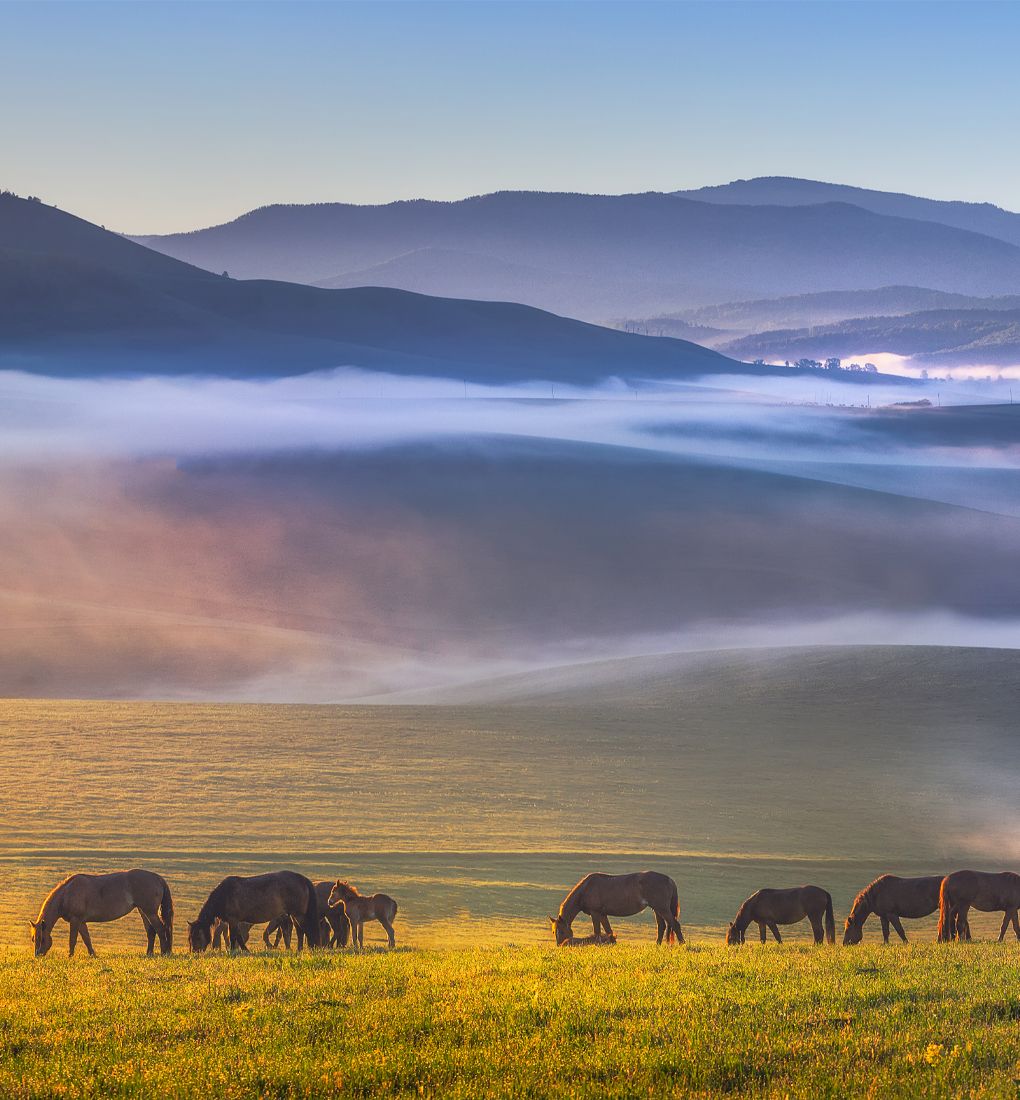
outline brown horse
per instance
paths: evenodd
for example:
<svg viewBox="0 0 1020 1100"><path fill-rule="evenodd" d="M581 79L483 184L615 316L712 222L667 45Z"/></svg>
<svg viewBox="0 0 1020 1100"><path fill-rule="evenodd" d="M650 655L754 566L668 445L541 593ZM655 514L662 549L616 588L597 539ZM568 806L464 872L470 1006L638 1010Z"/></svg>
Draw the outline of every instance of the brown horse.
<svg viewBox="0 0 1020 1100"><path fill-rule="evenodd" d="M310 947L319 947L319 912L315 888L307 878L292 871L278 871L251 877L230 876L218 884L210 894L195 920L189 923L189 947L192 952L202 952L211 944L213 924L218 918L228 924L230 949L248 952L246 940L242 933L243 924L271 923L285 917L293 920L296 927L302 930Z"/></svg>
<svg viewBox="0 0 1020 1100"><path fill-rule="evenodd" d="M937 935L938 942L946 942L955 938L969 941L972 937L967 914L970 908L985 912L1003 911L1004 915L998 938L1002 942L1010 923L1020 941L1020 919L1017 914L1020 907L1020 876L1012 872L993 873L963 870L948 874L941 882L939 904L940 916Z"/></svg>
<svg viewBox="0 0 1020 1100"><path fill-rule="evenodd" d="M835 927L831 895L817 886L806 885L800 887L785 889L761 889L744 901L726 932L726 943L732 945L745 943L745 929L752 923L757 923L761 942L766 943L766 927L771 931L776 942L783 942L777 926L797 923L807 917L811 925L815 944L821 944L825 939L832 945L835 941Z"/></svg>
<svg viewBox="0 0 1020 1100"><path fill-rule="evenodd" d="M676 883L669 877L654 870L613 876L602 873L592 873L581 880L568 894L562 903L557 917L550 917L557 945L561 945L572 937L572 924L579 912L591 916L595 936L603 932L608 936L615 936L607 917L625 917L635 915L650 907L655 914L657 923L657 943L661 944L665 934L668 942L684 943L679 917L679 903Z"/></svg>
<svg viewBox="0 0 1020 1100"><path fill-rule="evenodd" d="M170 890L164 879L156 873L141 868L101 875L73 874L52 890L43 903L36 921L30 921L35 956L43 956L51 949L54 924L61 919L66 920L70 927L69 955L73 956L79 934L90 955L95 954L86 922L107 922L119 919L136 908L141 916L147 937L147 955L153 955L155 942L158 936L162 955L172 951L173 905Z"/></svg>
<svg viewBox="0 0 1020 1100"><path fill-rule="evenodd" d="M890 924L904 943L908 941L901 923L901 918L914 919L926 917L939 909L939 894L942 876L903 878L887 874L879 877L858 893L854 900L845 924L843 945L859 944L862 940L864 923L870 914L875 913L880 918L884 943L889 944Z"/></svg>
<svg viewBox="0 0 1020 1100"><path fill-rule="evenodd" d="M359 893L356 887L345 881L337 880L333 885L328 898L329 909L337 908L342 904L346 917L350 924L352 946L363 947L363 927L366 920L375 919L382 925L387 934L389 948L395 947L395 936L392 923L395 918L398 907L394 899L384 894L363 895Z"/></svg>

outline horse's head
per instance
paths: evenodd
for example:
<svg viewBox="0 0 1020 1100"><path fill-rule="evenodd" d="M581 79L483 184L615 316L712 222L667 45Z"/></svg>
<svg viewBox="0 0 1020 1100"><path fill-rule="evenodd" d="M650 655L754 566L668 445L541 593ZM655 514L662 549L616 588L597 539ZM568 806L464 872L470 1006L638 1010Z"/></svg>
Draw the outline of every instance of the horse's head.
<svg viewBox="0 0 1020 1100"><path fill-rule="evenodd" d="M212 935L210 926L200 921L188 922L188 936L189 950L194 953L199 953L205 951L211 943Z"/></svg>
<svg viewBox="0 0 1020 1100"><path fill-rule="evenodd" d="M561 916L554 917L550 916L549 919L554 933L556 945L560 946L572 938L572 929L570 924L566 919Z"/></svg>
<svg viewBox="0 0 1020 1100"><path fill-rule="evenodd" d="M52 930L43 918L38 921L29 921L33 943L34 953L36 957L44 956L52 946Z"/></svg>
<svg viewBox="0 0 1020 1100"><path fill-rule="evenodd" d="M728 925L725 937L725 941L727 945L739 945L745 942L744 930L739 929L734 921Z"/></svg>
<svg viewBox="0 0 1020 1100"><path fill-rule="evenodd" d="M861 943L863 938L863 920L855 919L852 914L846 920L845 925L843 945L855 945Z"/></svg>
<svg viewBox="0 0 1020 1100"><path fill-rule="evenodd" d="M328 906L333 907L354 896L356 893L346 880L340 880L338 879L332 888L328 900Z"/></svg>

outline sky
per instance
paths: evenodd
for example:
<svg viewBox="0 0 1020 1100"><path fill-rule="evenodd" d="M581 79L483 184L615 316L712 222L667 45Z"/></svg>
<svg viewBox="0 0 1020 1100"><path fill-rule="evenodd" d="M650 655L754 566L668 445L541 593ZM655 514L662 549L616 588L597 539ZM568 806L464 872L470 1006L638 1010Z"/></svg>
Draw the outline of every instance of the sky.
<svg viewBox="0 0 1020 1100"><path fill-rule="evenodd" d="M793 175L1020 208L1020 70L1015 63L1020 5L1010 3L736 2L514 2L406 3L4 2L0 0L0 187L32 195L122 232L167 232L215 224L267 203L329 201L376 203L411 197L454 198L501 189L575 190L608 193L687 188L755 175Z"/></svg>

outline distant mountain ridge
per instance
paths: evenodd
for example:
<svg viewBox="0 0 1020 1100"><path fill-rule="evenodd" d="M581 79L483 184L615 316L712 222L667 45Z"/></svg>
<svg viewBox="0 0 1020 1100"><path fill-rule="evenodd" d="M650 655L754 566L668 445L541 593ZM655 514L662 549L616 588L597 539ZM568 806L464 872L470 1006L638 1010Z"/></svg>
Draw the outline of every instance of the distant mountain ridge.
<svg viewBox="0 0 1020 1100"><path fill-rule="evenodd" d="M903 193L890 192L792 177L757 177L724 184L673 192L680 197L720 204L800 206L836 202L848 203L878 214L933 222L990 236L1020 246L1020 215L991 204L923 198Z"/></svg>
<svg viewBox="0 0 1020 1100"><path fill-rule="evenodd" d="M698 200L657 192L618 196L533 192L501 192L453 202L411 201L375 206L340 204L264 207L225 224L185 234L133 238L147 246L206 269L248 278L277 278L336 287L366 280L414 291L478 299L516 301L579 318L603 322L736 301L831 290L853 291L893 285L925 285L937 290L979 296L1015 293L1020 287L1020 246L964 228L880 213L845 203L767 205Z"/></svg>

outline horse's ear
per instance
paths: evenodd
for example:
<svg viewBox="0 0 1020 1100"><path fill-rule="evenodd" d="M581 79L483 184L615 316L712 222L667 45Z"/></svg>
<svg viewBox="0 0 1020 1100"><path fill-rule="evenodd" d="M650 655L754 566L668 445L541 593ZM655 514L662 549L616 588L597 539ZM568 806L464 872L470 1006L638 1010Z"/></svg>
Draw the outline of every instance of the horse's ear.
<svg viewBox="0 0 1020 1100"><path fill-rule="evenodd" d="M551 924L554 926L557 924L557 918L553 917L554 916L549 916L548 918Z"/></svg>

